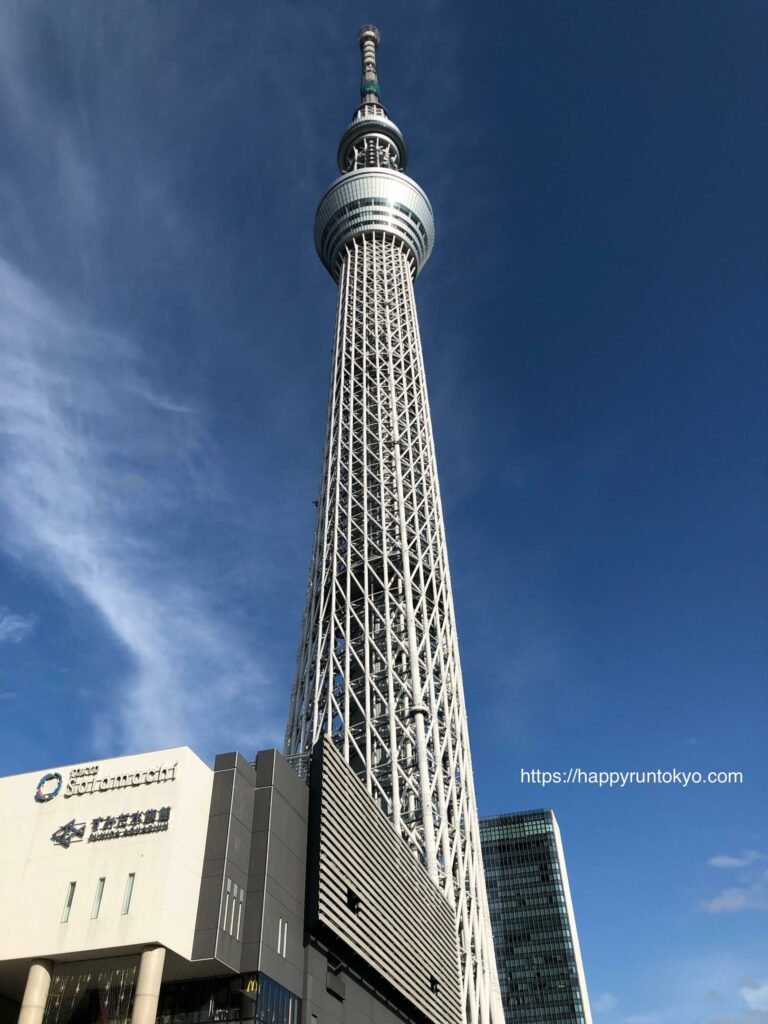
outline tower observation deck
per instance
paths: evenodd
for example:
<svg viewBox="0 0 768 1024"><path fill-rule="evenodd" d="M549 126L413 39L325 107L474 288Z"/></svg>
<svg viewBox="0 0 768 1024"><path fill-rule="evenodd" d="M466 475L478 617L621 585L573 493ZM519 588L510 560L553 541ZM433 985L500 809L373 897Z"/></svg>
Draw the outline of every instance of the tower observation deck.
<svg viewBox="0 0 768 1024"><path fill-rule="evenodd" d="M317 252L339 287L326 442L310 576L285 743L286 755L307 754L324 733L330 737L454 908L467 1024L502 1024L503 1020L487 903L449 569L413 283L429 257L434 241L433 213L425 192L405 172L408 156L403 136L381 103L376 64L379 30L367 25L358 33L362 57L361 101L337 148L340 174L319 202L314 231Z"/></svg>

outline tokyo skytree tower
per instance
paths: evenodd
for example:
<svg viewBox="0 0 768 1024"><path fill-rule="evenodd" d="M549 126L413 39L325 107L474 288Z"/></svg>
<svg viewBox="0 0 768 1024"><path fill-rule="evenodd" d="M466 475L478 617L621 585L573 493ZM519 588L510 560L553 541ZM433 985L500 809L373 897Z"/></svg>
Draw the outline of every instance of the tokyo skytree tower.
<svg viewBox="0 0 768 1024"><path fill-rule="evenodd" d="M403 136L382 106L376 68L377 29L368 25L359 32L362 61L361 102L338 147L339 178L328 189L317 209L314 232L317 252L339 287L332 375L322 480L308 590L285 746L287 756L307 754L324 733L329 736L455 908L467 1024L503 1024L487 902L448 562L413 283L431 253L434 236L433 212L424 191L404 173L408 156Z"/></svg>

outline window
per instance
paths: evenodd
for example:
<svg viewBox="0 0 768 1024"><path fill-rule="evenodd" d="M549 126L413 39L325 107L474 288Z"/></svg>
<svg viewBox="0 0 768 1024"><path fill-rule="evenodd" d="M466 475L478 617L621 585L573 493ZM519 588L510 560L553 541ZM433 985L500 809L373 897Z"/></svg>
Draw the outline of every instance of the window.
<svg viewBox="0 0 768 1024"><path fill-rule="evenodd" d="M231 910L228 929L229 934L233 935L236 906L238 900L238 894L239 890L237 885L233 885L233 896L231 904Z"/></svg>
<svg viewBox="0 0 768 1024"><path fill-rule="evenodd" d="M105 877L101 877L98 881L91 914L91 919L95 919L98 918L105 884Z"/></svg>
<svg viewBox="0 0 768 1024"><path fill-rule="evenodd" d="M226 879L226 889L224 906L223 911L222 930L227 931L227 922L231 892L231 888L232 884L230 879Z"/></svg>
<svg viewBox="0 0 768 1024"><path fill-rule="evenodd" d="M351 909L353 913L357 914L360 912L362 905L362 900L354 891L348 888L346 892L346 900L347 906Z"/></svg>
<svg viewBox="0 0 768 1024"><path fill-rule="evenodd" d="M74 881L69 882L64 906L61 919L61 923L67 923L69 919L76 887L76 882Z"/></svg>
<svg viewBox="0 0 768 1024"><path fill-rule="evenodd" d="M285 958L287 949L287 930L288 926L287 922L280 918L278 924L278 931L277 950L278 954Z"/></svg>
<svg viewBox="0 0 768 1024"><path fill-rule="evenodd" d="M302 1020L309 1024L309 1017L303 1018L300 1012L301 1000L263 974L254 972L245 975L163 983L157 1010L157 1021L184 1022L191 1024L291 1024L298 1024ZM112 1021L120 1024L113 1016Z"/></svg>
<svg viewBox="0 0 768 1024"><path fill-rule="evenodd" d="M127 878L122 907L121 914L126 915L129 913L135 878L135 873L129 873Z"/></svg>
<svg viewBox="0 0 768 1024"><path fill-rule="evenodd" d="M226 933L234 937L238 941L240 940L242 924L243 906L245 890L227 878L224 896L223 909L221 924L221 929Z"/></svg>

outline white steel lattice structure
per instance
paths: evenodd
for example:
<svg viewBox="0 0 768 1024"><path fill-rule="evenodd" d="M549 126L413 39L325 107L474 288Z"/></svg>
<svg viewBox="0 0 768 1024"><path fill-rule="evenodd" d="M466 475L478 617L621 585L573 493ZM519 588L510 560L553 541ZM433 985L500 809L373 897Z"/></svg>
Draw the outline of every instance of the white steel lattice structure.
<svg viewBox="0 0 768 1024"><path fill-rule="evenodd" d="M308 753L323 732L330 736L455 908L467 1024L503 1024L485 888L454 613L432 433L412 282L430 255L434 234L432 211L425 193L403 172L408 157L403 137L380 103L376 69L377 30L369 26L359 32L363 58L362 101L338 148L340 175L322 199L316 215L315 240L318 253L340 287L323 474L308 592L285 745L289 757Z"/></svg>

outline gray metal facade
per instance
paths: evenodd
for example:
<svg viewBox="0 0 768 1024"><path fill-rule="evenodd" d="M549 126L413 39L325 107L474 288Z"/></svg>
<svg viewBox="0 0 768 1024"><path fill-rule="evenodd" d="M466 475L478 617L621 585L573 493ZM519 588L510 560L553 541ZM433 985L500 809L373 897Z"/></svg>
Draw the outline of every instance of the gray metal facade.
<svg viewBox="0 0 768 1024"><path fill-rule="evenodd" d="M253 765L237 754L219 755L216 764L193 955L199 965L196 976L213 975L211 1001L220 1000L219 1019L261 1022L258 999L267 993L275 1003L263 1019L271 1024L298 1024L298 1009L305 1024L459 1024L461 1019L458 958L451 907L327 739L312 758L312 787L275 750L261 752ZM195 1021L206 1006L201 981L165 985L160 1003L176 1024L186 1019L184 1005L194 1006ZM354 909L350 904L350 891L361 901Z"/></svg>
<svg viewBox="0 0 768 1024"><path fill-rule="evenodd" d="M303 946L308 804L308 788L275 750L261 751L253 765L237 753L218 755L214 766L215 774L193 953L193 960L215 959L218 963L238 973L262 971L289 990L300 995L303 983Z"/></svg>

